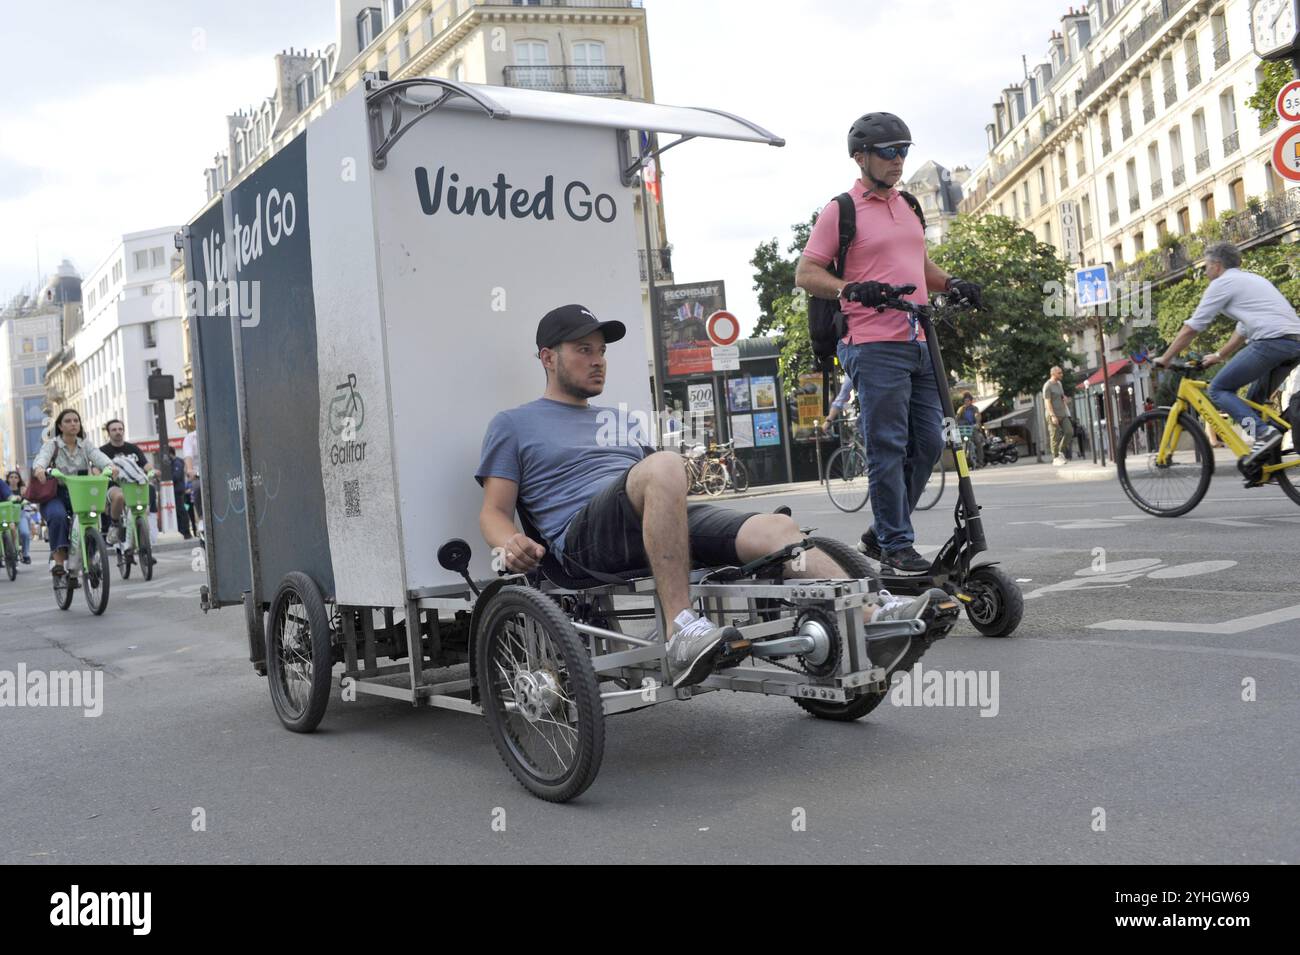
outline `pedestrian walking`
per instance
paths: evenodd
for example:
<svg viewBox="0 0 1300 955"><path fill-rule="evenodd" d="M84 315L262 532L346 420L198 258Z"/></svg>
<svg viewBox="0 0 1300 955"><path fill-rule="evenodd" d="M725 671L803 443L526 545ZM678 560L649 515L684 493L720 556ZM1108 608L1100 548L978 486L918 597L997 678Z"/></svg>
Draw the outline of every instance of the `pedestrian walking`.
<svg viewBox="0 0 1300 955"><path fill-rule="evenodd" d="M1068 447L1073 438L1073 429L1062 383L1063 369L1059 366L1053 366L1043 387L1042 392L1047 412L1050 434L1049 444L1053 458L1053 466L1061 466L1065 464Z"/></svg>

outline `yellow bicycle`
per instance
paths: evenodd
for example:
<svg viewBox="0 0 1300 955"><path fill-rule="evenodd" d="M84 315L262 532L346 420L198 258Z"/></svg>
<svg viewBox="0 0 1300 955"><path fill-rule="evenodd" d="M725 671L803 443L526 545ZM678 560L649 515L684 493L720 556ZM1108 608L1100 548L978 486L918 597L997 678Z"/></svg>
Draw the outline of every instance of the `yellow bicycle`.
<svg viewBox="0 0 1300 955"><path fill-rule="evenodd" d="M1176 517L1188 513L1204 498L1216 465L1214 453L1201 422L1207 423L1231 452L1248 488L1276 482L1293 501L1300 504L1300 491L1295 482L1300 479L1300 459L1291 433L1290 448L1275 450L1270 456L1248 467L1242 462L1251 449L1248 443L1233 429L1207 395L1208 382L1186 377L1186 373L1201 370L1200 362L1194 359L1169 362L1169 369L1183 373L1174 405L1142 413L1123 430L1116 460L1119 481L1128 498L1143 511L1160 517ZM1279 406L1246 400L1247 404L1285 435L1282 444L1287 446L1292 424L1279 412ZM1276 391L1269 397L1276 403Z"/></svg>

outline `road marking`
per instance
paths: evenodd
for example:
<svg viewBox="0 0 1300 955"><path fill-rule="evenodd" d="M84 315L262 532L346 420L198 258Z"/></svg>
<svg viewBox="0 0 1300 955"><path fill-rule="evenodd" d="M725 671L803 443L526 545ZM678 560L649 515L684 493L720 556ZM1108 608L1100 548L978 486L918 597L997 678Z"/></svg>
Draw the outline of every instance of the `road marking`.
<svg viewBox="0 0 1300 955"><path fill-rule="evenodd" d="M1116 619L1104 621L1090 625L1090 629L1137 631L1152 631L1225 635L1234 635L1271 625L1300 619L1300 604L1272 611L1229 620L1216 624L1203 624L1142 620L1128 620Z"/></svg>
<svg viewBox="0 0 1300 955"><path fill-rule="evenodd" d="M1264 526L1264 525L1251 521L1228 518L1189 518L1189 520L1201 523L1229 527L1245 527L1254 528Z"/></svg>
<svg viewBox="0 0 1300 955"><path fill-rule="evenodd" d="M1154 570L1147 575L1152 579L1173 579L1221 571L1236 566L1237 562L1232 560L1212 560L1186 564Z"/></svg>
<svg viewBox="0 0 1300 955"><path fill-rule="evenodd" d="M1223 655L1248 658L1270 659L1296 663L1300 663L1300 655L1257 650L1187 644L1160 644L1120 641L1077 639L1061 639L1025 637L1021 640L1064 646L1080 644L1126 649L1149 650L1201 654Z"/></svg>

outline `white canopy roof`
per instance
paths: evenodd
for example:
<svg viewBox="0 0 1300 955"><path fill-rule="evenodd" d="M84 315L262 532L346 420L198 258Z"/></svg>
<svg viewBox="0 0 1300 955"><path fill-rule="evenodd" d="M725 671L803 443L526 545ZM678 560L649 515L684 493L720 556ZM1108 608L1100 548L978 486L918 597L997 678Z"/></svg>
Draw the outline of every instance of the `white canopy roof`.
<svg viewBox="0 0 1300 955"><path fill-rule="evenodd" d="M782 147L786 141L754 123L722 111L699 107L682 107L605 97L497 86L446 83L462 88L483 104L493 104L504 118L518 118L596 126L616 129L671 133L692 136L763 143ZM448 107L477 109L482 107L457 96L446 103Z"/></svg>

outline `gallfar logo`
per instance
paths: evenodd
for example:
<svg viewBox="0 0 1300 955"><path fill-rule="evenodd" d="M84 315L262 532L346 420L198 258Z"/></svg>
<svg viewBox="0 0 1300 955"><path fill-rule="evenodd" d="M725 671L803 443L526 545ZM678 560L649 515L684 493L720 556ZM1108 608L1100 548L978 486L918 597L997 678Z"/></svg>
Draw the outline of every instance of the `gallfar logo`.
<svg viewBox="0 0 1300 955"><path fill-rule="evenodd" d="M357 376L350 372L343 383L336 386L336 394L329 407L329 428L334 435L342 436L344 440L352 440L364 425L365 407L361 393L356 390Z"/></svg>

